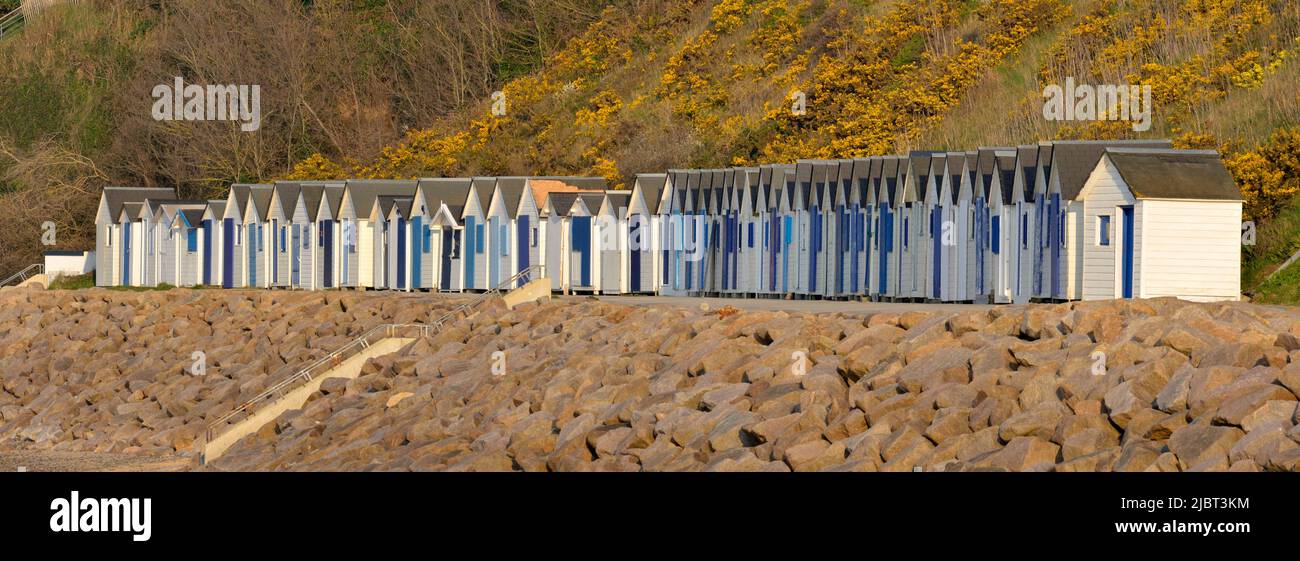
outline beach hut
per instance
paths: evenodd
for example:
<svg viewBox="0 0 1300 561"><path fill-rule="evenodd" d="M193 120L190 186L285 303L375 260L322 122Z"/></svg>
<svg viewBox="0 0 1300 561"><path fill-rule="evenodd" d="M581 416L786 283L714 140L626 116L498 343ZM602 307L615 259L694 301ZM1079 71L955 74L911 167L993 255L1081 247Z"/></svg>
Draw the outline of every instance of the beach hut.
<svg viewBox="0 0 1300 561"><path fill-rule="evenodd" d="M684 210L687 206L686 201L687 186L691 175L689 170L670 170L664 191L664 197L660 204L664 219L663 236L665 265L662 272L663 276L660 280L659 293L663 295L681 296L686 294L683 289L685 276L685 240L688 233Z"/></svg>
<svg viewBox="0 0 1300 561"><path fill-rule="evenodd" d="M331 289L340 286L343 277L342 272L347 270L347 261L355 259L355 244L346 245L342 233L340 215L346 183L331 183L324 185L318 207L314 214L314 221L316 232L317 257L313 263L313 277L317 279L316 286L321 289Z"/></svg>
<svg viewBox="0 0 1300 561"><path fill-rule="evenodd" d="M224 275L223 267L224 263L222 257L225 253L223 224L226 202L225 200L210 200L204 211L202 221L204 232L204 258L202 270L202 284L206 286L213 286L220 285Z"/></svg>
<svg viewBox="0 0 1300 561"><path fill-rule="evenodd" d="M1060 223L1061 209L1059 202L1048 198L1046 191L1047 180L1051 175L1053 144L1049 142L1040 142L1036 168L1033 181L1028 183L1026 196L1034 200L1034 229L1032 255L1032 292L1029 299L1036 301L1052 301L1051 257L1049 252L1060 233L1059 227L1055 232L1052 227Z"/></svg>
<svg viewBox="0 0 1300 561"><path fill-rule="evenodd" d="M463 225L465 251L461 253L463 270L464 290L484 291L489 289L488 266L487 260L488 250L488 237L494 235L488 224L486 215L489 199L496 186L496 178L476 177L471 180L470 189L463 204L462 214L459 218Z"/></svg>
<svg viewBox="0 0 1300 561"><path fill-rule="evenodd" d="M794 218L795 253L790 259L794 262L791 274L791 292L798 296L806 296L812 292L815 280L814 256L812 255L813 241L811 209L816 205L814 184L817 180L817 174L821 169L815 160L798 160L796 164L794 189L791 193L791 212Z"/></svg>
<svg viewBox="0 0 1300 561"><path fill-rule="evenodd" d="M754 297L759 293L762 274L763 241L762 230L765 224L763 213L766 209L760 203L763 189L760 184L761 169L756 167L748 167L738 171L740 181L734 197L735 204L737 235L734 260L736 264L733 279L733 292L748 297Z"/></svg>
<svg viewBox="0 0 1300 561"><path fill-rule="evenodd" d="M858 293L856 281L862 277L858 268L860 244L860 232L858 228L860 213L860 188L854 171L860 161L864 169L868 164L867 160L846 159L839 162L838 177L834 187L833 197L835 205L834 240L835 245L834 258L834 296L838 298L856 297Z"/></svg>
<svg viewBox="0 0 1300 561"><path fill-rule="evenodd" d="M945 302L965 301L966 246L973 238L973 223L970 219L969 192L964 183L966 172L966 152L950 152L945 154L944 163L945 168L939 179L938 199L941 227L938 232L939 242L937 246L939 253L938 268L940 272L939 299Z"/></svg>
<svg viewBox="0 0 1300 561"><path fill-rule="evenodd" d="M171 281L167 284L184 287L195 286L201 284L201 270L204 257L204 230L200 227L204 211L200 208L177 208L170 215L168 252L172 255L171 262L166 264L167 269L164 273L164 277Z"/></svg>
<svg viewBox="0 0 1300 561"><path fill-rule="evenodd" d="M879 301L881 294L879 284L879 270L881 254L878 247L878 241L882 232L879 227L880 201L880 189L887 156L870 157L862 193L863 225L862 292L871 301Z"/></svg>
<svg viewBox="0 0 1300 561"><path fill-rule="evenodd" d="M374 210L380 196L413 198L417 182L413 180L348 180L345 185L338 218L340 225L340 234L343 247L343 258L340 263L340 286L362 288L375 287L377 275L383 275L385 256L377 252L377 247L382 251L382 231L383 225L374 223L374 219L381 215Z"/></svg>
<svg viewBox="0 0 1300 561"><path fill-rule="evenodd" d="M892 202L898 215L895 224L898 242L898 268L896 272L897 279L893 296L897 299L913 299L923 297L925 288L924 259L926 253L924 234L928 220L924 203L925 188L930 184L931 153L927 151L912 151L904 161L900 185Z"/></svg>
<svg viewBox="0 0 1300 561"><path fill-rule="evenodd" d="M903 265L902 244L901 237L904 207L895 201L901 199L903 178L906 173L908 164L907 158L900 156L887 156L883 163L877 194L877 206L875 248L878 253L878 262L876 266L876 281L879 297L883 300L893 300L899 298L900 276Z"/></svg>
<svg viewBox="0 0 1300 561"><path fill-rule="evenodd" d="M293 258L301 243L301 229L293 229L293 218L300 195L301 183L280 181L273 184L271 203L265 218L271 239L270 256L271 266L270 285L274 287L287 288L297 285L300 271L296 268L298 264Z"/></svg>
<svg viewBox="0 0 1300 561"><path fill-rule="evenodd" d="M627 222L626 218L631 198L631 191L606 191L600 202L593 224L593 241L595 245L593 270L596 274L594 290L602 294L618 294L627 292L623 273L628 267L624 259L627 254Z"/></svg>
<svg viewBox="0 0 1300 561"><path fill-rule="evenodd" d="M418 284L415 275L411 275L413 288L447 291L457 291L462 287L461 249L462 233L459 220L473 180L466 178L426 178L419 181L411 214L413 236L420 237L419 245ZM418 266L412 265L413 270Z"/></svg>
<svg viewBox="0 0 1300 561"><path fill-rule="evenodd" d="M1238 300L1240 296L1240 245L1242 196L1235 182L1216 151L1137 148L1107 148L1077 197L1083 206L1083 300L1172 297L1198 301Z"/></svg>
<svg viewBox="0 0 1300 561"><path fill-rule="evenodd" d="M130 232L122 227L122 207L127 203L141 203L150 199L176 199L176 191L171 188L157 188L114 186L108 186L102 190L95 219L96 228L95 277L96 286L115 286L129 284L122 279L129 278L129 260L125 251Z"/></svg>
<svg viewBox="0 0 1300 561"><path fill-rule="evenodd" d="M300 186L299 196L294 204L290 223L292 246L290 253L291 269L294 273L291 279L291 287L297 289L317 290L323 288L321 263L324 251L323 241L325 237L321 231L320 211L325 194L326 187L333 186L341 192L343 183L303 182Z"/></svg>
<svg viewBox="0 0 1300 561"><path fill-rule="evenodd" d="M802 226L804 222L802 212L798 209L802 203L800 166L793 164L784 167L779 211L783 221L780 244L780 294L790 297L799 291L801 282L807 276L800 273L801 255L807 255L800 251L800 244L806 240ZM811 167L805 169L811 179Z"/></svg>
<svg viewBox="0 0 1300 561"><path fill-rule="evenodd" d="M549 194L543 209L543 214L558 218L558 234L552 238L551 224L548 224L548 252L552 251L550 244L554 243L558 259L555 268L560 271L560 290L567 292L594 292L594 253L597 244L593 239L593 208L598 210L603 201L604 193L584 192L554 192ZM548 258L548 268L551 266Z"/></svg>
<svg viewBox="0 0 1300 561"><path fill-rule="evenodd" d="M929 171L919 193L922 206L920 216L924 223L924 227L918 234L921 243L917 245L918 255L918 271L920 275L917 283L923 287L919 297L926 300L941 301L944 278L942 265L944 220L941 189L946 173L946 153L937 152L931 154Z"/></svg>
<svg viewBox="0 0 1300 561"><path fill-rule="evenodd" d="M247 244L245 251L247 263L245 273L247 287L270 288L273 262L271 249L268 244L274 239L268 229L269 224L266 219L270 212L273 193L273 185L250 185L248 197L243 213L243 226L246 230L245 237Z"/></svg>
<svg viewBox="0 0 1300 561"><path fill-rule="evenodd" d="M251 190L251 184L233 184L229 190L222 219L222 268L221 287L227 288L247 287L246 229L243 218Z"/></svg>
<svg viewBox="0 0 1300 561"><path fill-rule="evenodd" d="M774 211L775 197L774 177L778 174L776 165L760 165L753 200L756 224L755 229L756 238L754 251L757 271L753 291L757 297L769 297L775 294L774 285L775 266L773 257L776 250L775 239L778 226Z"/></svg>
<svg viewBox="0 0 1300 561"><path fill-rule="evenodd" d="M191 221L179 226L176 216L183 210L194 210L200 213L197 217L192 216L192 228L196 230L200 228L201 212L206 209L207 203L203 201L150 200L146 202L141 213L142 228L147 232L146 251L142 272L142 286L168 285L173 286L192 286L197 284L197 279L187 280L188 284L183 284L179 274L181 267L180 260L188 256L179 249L186 247L176 241L178 236L186 235L191 227Z"/></svg>
<svg viewBox="0 0 1300 561"><path fill-rule="evenodd" d="M1012 193L1016 172L1017 149L995 150L987 200L989 220L989 252L986 277L990 288L990 303L1009 303L1013 301L1016 277L1015 264L1017 239L1015 235L1018 218L1017 209Z"/></svg>
<svg viewBox="0 0 1300 561"><path fill-rule="evenodd" d="M1048 211L1049 221L1055 218L1055 223L1048 226L1048 230L1055 235L1055 241L1049 240L1045 270L1052 289L1050 299L1057 301L1083 299L1082 277L1083 255L1082 248L1086 247L1083 232L1083 205L1078 196L1086 180L1095 168L1107 148L1137 148L1168 149L1172 147L1169 140L1135 140L1131 141L1053 141L1051 162L1045 175L1046 184L1039 188L1046 193L1047 206L1056 207L1057 212Z"/></svg>
<svg viewBox="0 0 1300 561"><path fill-rule="evenodd" d="M1038 170L1038 145L1023 145L1016 148L1016 156L1011 183L1010 203L1012 207L1012 220L1009 224L1012 242L1010 261L1012 302L1020 304L1027 303L1033 293L1033 252L1036 241L1033 237L1035 230L1034 194L1033 189L1034 179Z"/></svg>
<svg viewBox="0 0 1300 561"><path fill-rule="evenodd" d="M667 253L666 246L662 244L664 224L661 204L668 184L669 174L638 174L634 181L625 218L627 225L626 286L624 292L631 294L651 294L656 292L656 279L662 279L666 264L663 258Z"/></svg>
<svg viewBox="0 0 1300 561"><path fill-rule="evenodd" d="M853 186L850 191L851 221L851 256L849 294L856 298L870 299L874 296L870 289L870 266L873 255L871 248L873 235L874 195L873 175L879 176L880 157L854 159L853 175L851 181Z"/></svg>

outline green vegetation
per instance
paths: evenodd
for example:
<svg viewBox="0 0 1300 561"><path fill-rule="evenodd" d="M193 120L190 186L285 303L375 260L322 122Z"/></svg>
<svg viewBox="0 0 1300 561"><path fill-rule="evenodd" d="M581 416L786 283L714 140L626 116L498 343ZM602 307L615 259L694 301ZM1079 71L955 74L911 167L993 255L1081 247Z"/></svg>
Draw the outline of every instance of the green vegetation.
<svg viewBox="0 0 1300 561"><path fill-rule="evenodd" d="M66 275L57 277L46 287L50 290L77 290L93 288L95 285L95 275L94 272L82 275Z"/></svg>

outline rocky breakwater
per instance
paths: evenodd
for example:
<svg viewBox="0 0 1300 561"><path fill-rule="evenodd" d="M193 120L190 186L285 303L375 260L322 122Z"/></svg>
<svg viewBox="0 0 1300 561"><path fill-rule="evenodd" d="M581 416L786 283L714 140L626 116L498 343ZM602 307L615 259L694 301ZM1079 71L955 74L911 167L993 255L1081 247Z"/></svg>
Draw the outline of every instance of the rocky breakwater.
<svg viewBox="0 0 1300 561"><path fill-rule="evenodd" d="M625 307L588 300L534 304L508 311L497 306L396 354L371 361L356 380L328 380L301 410L288 412L236 445L210 469L240 470L709 471L960 471L964 470L1081 471L1299 470L1300 317L1295 310L1241 304L1197 304L1165 299L1005 307L949 313L880 313L868 317L659 307Z"/></svg>
<svg viewBox="0 0 1300 561"><path fill-rule="evenodd" d="M191 455L209 420L220 416L295 370L347 343L354 336L381 323L423 321L451 304L445 299L420 299L404 296L344 293L184 290L133 292L95 289L83 291L7 290L0 294L0 449Z"/></svg>

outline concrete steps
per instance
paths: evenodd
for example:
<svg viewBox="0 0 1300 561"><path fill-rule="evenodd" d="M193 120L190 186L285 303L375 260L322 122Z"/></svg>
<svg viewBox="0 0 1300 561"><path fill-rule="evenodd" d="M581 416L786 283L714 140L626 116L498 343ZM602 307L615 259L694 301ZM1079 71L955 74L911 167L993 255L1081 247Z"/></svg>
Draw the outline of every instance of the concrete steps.
<svg viewBox="0 0 1300 561"><path fill-rule="evenodd" d="M319 390L322 383L329 378L355 379L359 375L364 364L370 359L394 353L414 341L414 338L386 338L370 344L363 350L343 361L337 366L291 390L279 399L257 409L246 418L232 425L214 439L204 444L203 451L203 463L210 462L218 458L242 438L259 430L268 423L273 421L284 412L302 408L309 397Z"/></svg>

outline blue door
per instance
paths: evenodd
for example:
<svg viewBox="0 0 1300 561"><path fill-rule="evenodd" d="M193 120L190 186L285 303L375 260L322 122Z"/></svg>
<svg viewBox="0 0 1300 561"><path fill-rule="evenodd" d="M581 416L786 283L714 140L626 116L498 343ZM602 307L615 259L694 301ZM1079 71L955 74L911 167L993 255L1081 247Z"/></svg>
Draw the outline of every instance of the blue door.
<svg viewBox="0 0 1300 561"><path fill-rule="evenodd" d="M222 278L222 284L223 288L233 288L233 271L234 267L233 258L233 250L235 239L235 228L233 219L224 219L222 232L223 240L223 250L222 261L223 265Z"/></svg>
<svg viewBox="0 0 1300 561"><path fill-rule="evenodd" d="M786 293L790 292L790 275L789 262L793 241L793 217L787 215L784 218L782 255L781 292Z"/></svg>
<svg viewBox="0 0 1300 561"><path fill-rule="evenodd" d="M768 252L769 252L769 284L768 291L775 292L777 288L777 272L778 256L780 252L780 219L774 207L769 212L768 242L769 246Z"/></svg>
<svg viewBox="0 0 1300 561"><path fill-rule="evenodd" d="M516 236L517 264L517 270L521 272L531 266L529 250L533 241L531 237L532 233L530 225L530 216L521 214L517 218L517 227L518 235ZM518 280L518 286L522 286L531 279L523 277Z"/></svg>
<svg viewBox="0 0 1300 561"><path fill-rule="evenodd" d="M1063 298L1063 291L1060 280L1060 264L1061 248L1063 244L1064 218L1060 208L1060 194L1052 194L1049 205L1048 215L1050 220L1049 230L1050 244L1050 293L1053 298Z"/></svg>
<svg viewBox="0 0 1300 561"><path fill-rule="evenodd" d="M1133 241L1134 229L1134 214L1132 206L1121 206L1123 223L1122 246L1123 255L1122 270L1122 291L1123 298L1133 298L1133 261L1134 245Z"/></svg>
<svg viewBox="0 0 1300 561"><path fill-rule="evenodd" d="M256 254L258 249L256 225L249 224L247 228L246 238L247 242L245 245L246 249L248 266L248 279L247 286L254 288L257 284L256 265L257 259Z"/></svg>
<svg viewBox="0 0 1300 561"><path fill-rule="evenodd" d="M821 228L822 218L817 205L812 205L810 212L810 225L811 241L809 251L809 258L808 281L807 292L814 293L818 291L817 280L818 258L821 247Z"/></svg>
<svg viewBox="0 0 1300 561"><path fill-rule="evenodd" d="M449 228L443 228L442 233L441 253L440 260L441 264L440 289L445 290L449 290L451 286L451 277L452 258L455 242L453 230Z"/></svg>
<svg viewBox="0 0 1300 561"><path fill-rule="evenodd" d="M211 267L214 257L212 250L213 246L212 223L212 219L206 219L201 222L201 227L204 237L204 252L202 264L202 285L212 285L212 269Z"/></svg>
<svg viewBox="0 0 1300 561"><path fill-rule="evenodd" d="M636 293L641 292L641 263L642 247L645 243L642 230L641 231L642 221L639 216L634 217L629 228L630 264L629 286L632 293ZM527 217L521 217L521 218L525 226Z"/></svg>
<svg viewBox="0 0 1300 561"><path fill-rule="evenodd" d="M941 299L943 235L942 213L941 208L937 206L931 209L932 262L932 298L937 299Z"/></svg>
<svg viewBox="0 0 1300 561"><path fill-rule="evenodd" d="M123 250L122 263L122 285L127 286L131 285L131 238L132 222L128 221L122 225L123 237L123 241L122 246Z"/></svg>
<svg viewBox="0 0 1300 561"><path fill-rule="evenodd" d="M295 287L299 287L301 283L301 273L300 269L301 251L301 242L302 232L301 225L294 223L291 227L291 236L290 240L291 246L290 254L291 260L291 271L290 286Z"/></svg>
<svg viewBox="0 0 1300 561"><path fill-rule="evenodd" d="M322 252L323 256L322 272L323 278L321 282L322 286L329 288L333 288L333 262L334 244L333 233L333 220L325 220L320 222L320 228Z"/></svg>
<svg viewBox="0 0 1300 561"><path fill-rule="evenodd" d="M476 258L475 254L476 242L481 243L476 239L475 218L471 216L465 218L463 258L465 277L462 284L464 288L469 289L474 288Z"/></svg>
<svg viewBox="0 0 1300 561"><path fill-rule="evenodd" d="M571 222L571 252L576 253L579 260L579 281L577 286L584 287L591 286L590 270L591 258L591 217L572 217Z"/></svg>
<svg viewBox="0 0 1300 561"><path fill-rule="evenodd" d="M878 252L878 291L882 296L887 294L888 270L888 255L892 251L893 233L892 226L893 218L886 203L880 203L879 208L879 225L877 229L878 240L877 244Z"/></svg>

